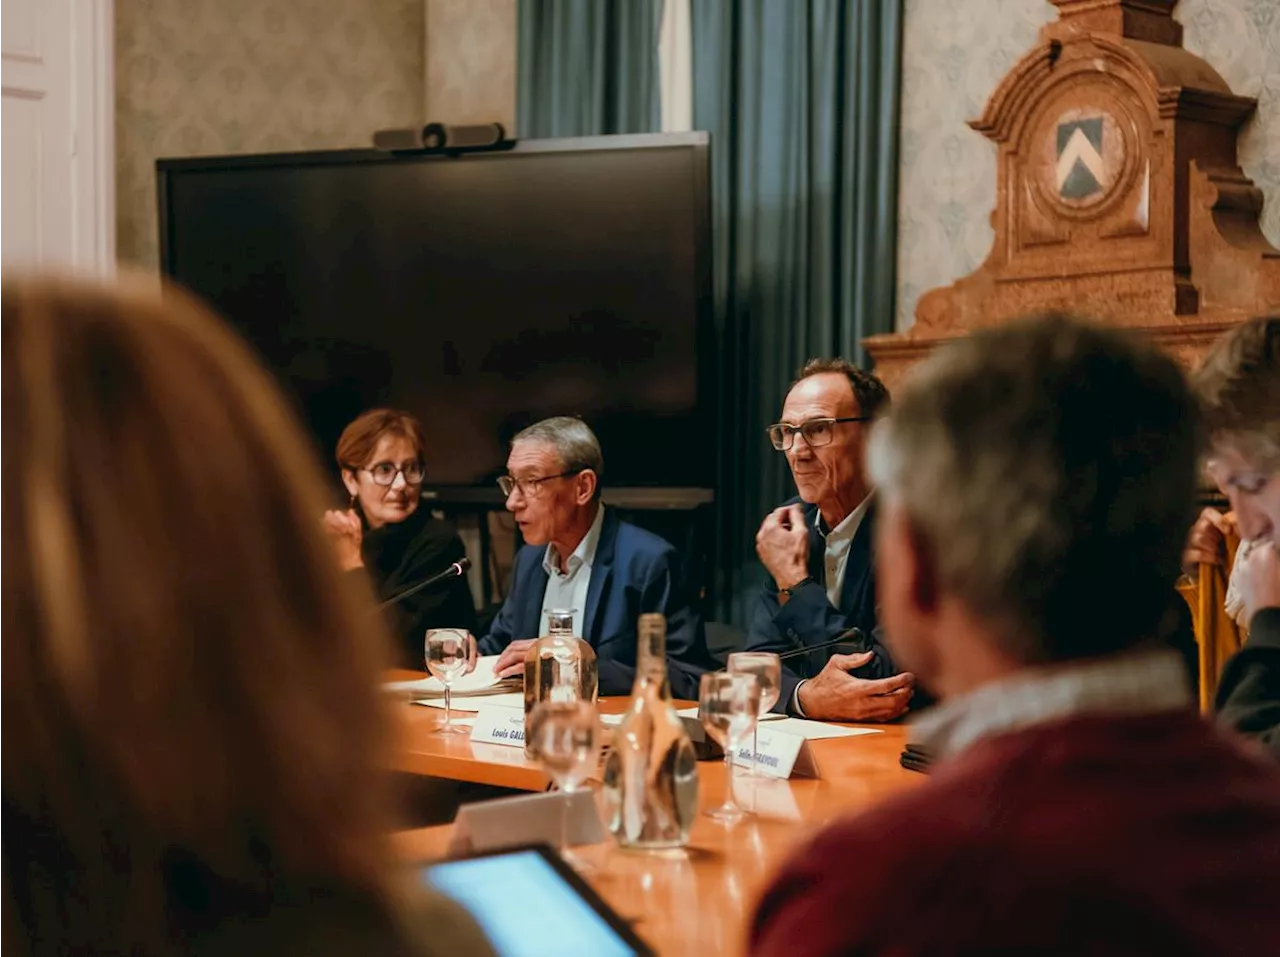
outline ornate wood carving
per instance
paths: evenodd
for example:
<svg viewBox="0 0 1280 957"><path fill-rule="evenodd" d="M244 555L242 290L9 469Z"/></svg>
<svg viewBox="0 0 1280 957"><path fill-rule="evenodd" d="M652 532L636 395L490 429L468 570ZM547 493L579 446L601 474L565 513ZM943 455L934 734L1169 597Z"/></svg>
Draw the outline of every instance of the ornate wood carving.
<svg viewBox="0 0 1280 957"><path fill-rule="evenodd" d="M981 116L969 125L997 144L997 202L991 218L996 237L987 260L972 274L920 297L915 324L907 333L866 339L880 373L890 384L939 341L1036 311L1066 309L1145 331L1189 364L1230 324L1280 305L1280 251L1268 244L1257 224L1263 196L1237 166L1235 136L1257 101L1234 95L1210 65L1181 47L1182 28L1171 16L1176 0L1053 0L1060 18L1043 29L1039 45L1018 62L996 89Z"/></svg>

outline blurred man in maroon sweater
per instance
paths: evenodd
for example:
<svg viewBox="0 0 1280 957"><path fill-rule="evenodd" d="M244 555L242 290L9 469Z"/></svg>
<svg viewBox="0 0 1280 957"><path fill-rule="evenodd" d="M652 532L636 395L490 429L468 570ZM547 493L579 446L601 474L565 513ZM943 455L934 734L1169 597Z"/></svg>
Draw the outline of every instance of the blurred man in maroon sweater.
<svg viewBox="0 0 1280 957"><path fill-rule="evenodd" d="M1193 511L1199 413L1175 363L1119 332L1053 318L1007 326L942 348L922 367L871 441L869 464L883 497L877 552L882 616L895 658L941 696L942 704L917 722L913 733L940 758L929 781L872 811L823 831L791 860L760 904L752 931L752 954L796 957L847 955L1062 954L1258 955L1280 953L1280 771L1221 736L1195 714L1183 667L1150 639L1159 631Z"/></svg>

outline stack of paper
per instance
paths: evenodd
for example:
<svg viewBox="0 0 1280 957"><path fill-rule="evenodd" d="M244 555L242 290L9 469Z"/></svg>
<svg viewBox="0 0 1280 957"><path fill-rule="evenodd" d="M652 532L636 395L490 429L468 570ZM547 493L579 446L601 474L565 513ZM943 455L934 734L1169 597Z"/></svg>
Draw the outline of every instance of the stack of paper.
<svg viewBox="0 0 1280 957"><path fill-rule="evenodd" d="M486 695L474 694L460 698L455 694L452 700L452 710L456 711L477 712L483 709L498 707L513 709L518 711L523 710L524 704L523 690L518 692L496 693ZM416 700L412 703L444 710L445 704L442 696Z"/></svg>
<svg viewBox="0 0 1280 957"><path fill-rule="evenodd" d="M523 680L519 677L500 680L493 670L499 655L479 657L474 670L455 679L452 686L453 698L501 694L522 686ZM444 697L444 684L432 676L420 679L385 683L382 688L387 692L407 695L418 698Z"/></svg>

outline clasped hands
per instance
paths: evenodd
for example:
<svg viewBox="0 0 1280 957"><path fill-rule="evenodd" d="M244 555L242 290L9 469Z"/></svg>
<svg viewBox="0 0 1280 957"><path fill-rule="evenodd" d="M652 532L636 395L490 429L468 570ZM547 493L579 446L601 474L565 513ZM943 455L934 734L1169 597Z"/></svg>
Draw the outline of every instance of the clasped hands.
<svg viewBox="0 0 1280 957"><path fill-rule="evenodd" d="M1260 608L1280 607L1280 559L1275 542L1261 541L1239 559L1239 566L1235 569L1236 583L1244 607L1241 621L1248 622ZM1205 508L1191 529L1183 555L1184 571L1194 578L1199 564L1226 565L1226 535L1236 533L1235 519L1212 508Z"/></svg>

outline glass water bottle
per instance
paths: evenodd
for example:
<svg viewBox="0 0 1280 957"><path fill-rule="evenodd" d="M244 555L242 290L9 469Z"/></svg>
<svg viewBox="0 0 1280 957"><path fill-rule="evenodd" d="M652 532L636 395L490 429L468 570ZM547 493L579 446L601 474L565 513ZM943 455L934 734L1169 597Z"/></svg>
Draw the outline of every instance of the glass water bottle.
<svg viewBox="0 0 1280 957"><path fill-rule="evenodd" d="M661 614L646 614L639 617L637 672L632 696L605 763L604 789L607 824L621 847L640 849L665 849L685 846L697 811L698 777L694 748L671 699L665 654L666 622Z"/></svg>
<svg viewBox="0 0 1280 957"><path fill-rule="evenodd" d="M546 634L533 643L526 654L524 673L524 704L526 755L530 755L528 745L531 713L539 703L549 700L581 700L594 705L597 699L598 683L598 669L597 656L589 644L574 634L574 609L556 609L547 611Z"/></svg>

